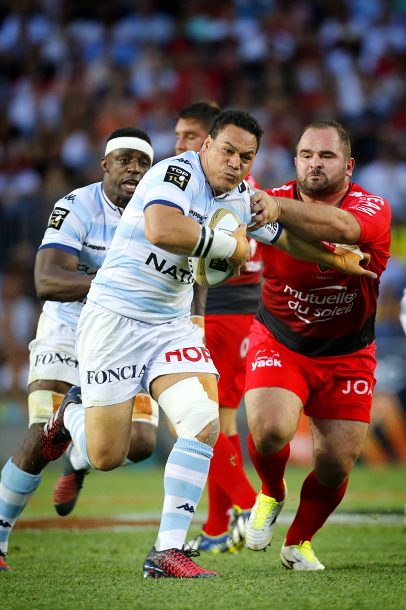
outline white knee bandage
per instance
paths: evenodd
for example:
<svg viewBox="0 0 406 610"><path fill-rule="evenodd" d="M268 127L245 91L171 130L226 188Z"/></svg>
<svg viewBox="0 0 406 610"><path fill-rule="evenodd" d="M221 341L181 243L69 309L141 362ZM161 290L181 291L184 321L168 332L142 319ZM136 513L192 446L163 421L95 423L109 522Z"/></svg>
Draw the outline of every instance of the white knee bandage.
<svg viewBox="0 0 406 610"><path fill-rule="evenodd" d="M152 423L157 428L159 421L159 410L158 403L154 400L147 394L141 393L135 396L133 408L132 421Z"/></svg>
<svg viewBox="0 0 406 610"><path fill-rule="evenodd" d="M195 438L203 429L210 422L218 418L218 404L209 398L201 383L197 377L189 377L176 383L162 393L159 398L159 404L170 420L174 427L179 438Z"/></svg>
<svg viewBox="0 0 406 610"><path fill-rule="evenodd" d="M50 418L60 405L64 398L64 394L57 393L49 390L37 390L30 393L28 397L29 421L29 426L38 423L45 423Z"/></svg>

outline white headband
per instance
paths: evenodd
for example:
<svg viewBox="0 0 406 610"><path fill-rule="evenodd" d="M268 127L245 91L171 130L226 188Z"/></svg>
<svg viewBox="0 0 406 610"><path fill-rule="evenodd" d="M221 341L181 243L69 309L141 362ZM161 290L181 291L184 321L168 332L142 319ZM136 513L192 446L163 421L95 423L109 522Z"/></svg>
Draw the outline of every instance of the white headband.
<svg viewBox="0 0 406 610"><path fill-rule="evenodd" d="M112 138L107 142L105 152L105 156L111 152L117 149L131 149L138 150L146 154L149 158L152 165L153 159L153 150L151 145L146 141L140 138L131 136L120 137Z"/></svg>

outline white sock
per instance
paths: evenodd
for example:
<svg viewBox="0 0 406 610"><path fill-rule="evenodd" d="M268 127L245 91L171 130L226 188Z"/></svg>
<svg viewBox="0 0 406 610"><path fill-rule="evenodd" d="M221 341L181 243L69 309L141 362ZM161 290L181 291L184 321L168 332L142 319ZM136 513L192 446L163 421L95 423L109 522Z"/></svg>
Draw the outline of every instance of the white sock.
<svg viewBox="0 0 406 610"><path fill-rule="evenodd" d="M188 529L203 491L207 478L211 458L214 450L209 446L195 439L187 439L181 438L176 441L166 463L164 478L165 495L159 532L155 546L158 551L173 548L180 548L184 545Z"/></svg>
<svg viewBox="0 0 406 610"><path fill-rule="evenodd" d="M85 408L76 404L71 404L67 406L64 415L64 425L70 433L74 445L76 449L90 466L91 464L87 451L86 444L85 421Z"/></svg>

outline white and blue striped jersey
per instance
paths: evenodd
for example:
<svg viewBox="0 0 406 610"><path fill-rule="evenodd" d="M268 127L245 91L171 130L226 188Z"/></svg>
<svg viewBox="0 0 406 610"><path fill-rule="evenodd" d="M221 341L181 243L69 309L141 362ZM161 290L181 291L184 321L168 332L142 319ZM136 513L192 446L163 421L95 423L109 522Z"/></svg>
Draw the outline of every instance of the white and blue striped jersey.
<svg viewBox="0 0 406 610"><path fill-rule="evenodd" d="M123 316L152 324L165 323L173 319L189 315L193 294L192 285L194 281L188 265L188 256L174 254L153 245L145 237L144 210L150 205L158 203L176 207L200 224L204 224L215 208L225 207L231 209L247 224L251 221L250 198L253 192L245 181L228 193L215 197L202 169L198 153L189 151L160 162L150 169L141 180L119 223L110 248L105 260L92 283L88 296L89 300ZM279 226L275 222L273 230L265 228L261 236L267 244L275 242L280 233ZM260 238L255 231L254 238Z"/></svg>
<svg viewBox="0 0 406 610"><path fill-rule="evenodd" d="M102 183L98 182L75 190L58 201L55 205L39 249L50 248L60 249L75 255L79 258L77 270L79 274L94 277L104 260L123 210L110 202L103 190ZM79 301L69 302L46 301L42 310L50 317L71 327L76 328L80 313L86 299Z"/></svg>

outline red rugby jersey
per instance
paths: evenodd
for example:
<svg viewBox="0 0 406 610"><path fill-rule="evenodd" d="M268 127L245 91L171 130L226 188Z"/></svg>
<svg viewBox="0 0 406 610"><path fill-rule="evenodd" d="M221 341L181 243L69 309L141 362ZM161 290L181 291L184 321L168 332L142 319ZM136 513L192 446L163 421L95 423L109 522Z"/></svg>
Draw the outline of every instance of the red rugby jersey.
<svg viewBox="0 0 406 610"><path fill-rule="evenodd" d="M317 264L296 260L275 247L259 244L264 266L263 271L264 281L258 319L265 324L278 340L292 350L309 355L324 356L351 353L371 343L375 338L374 327L379 285L379 281L340 273ZM357 184L351 183L339 207L354 214L361 227L361 235L359 245L363 251L371 254L370 269L376 272L379 277L385 268L389 255L391 210L388 202L381 197L370 194ZM301 199L294 180L281 187L267 190L268 194L295 199Z"/></svg>

